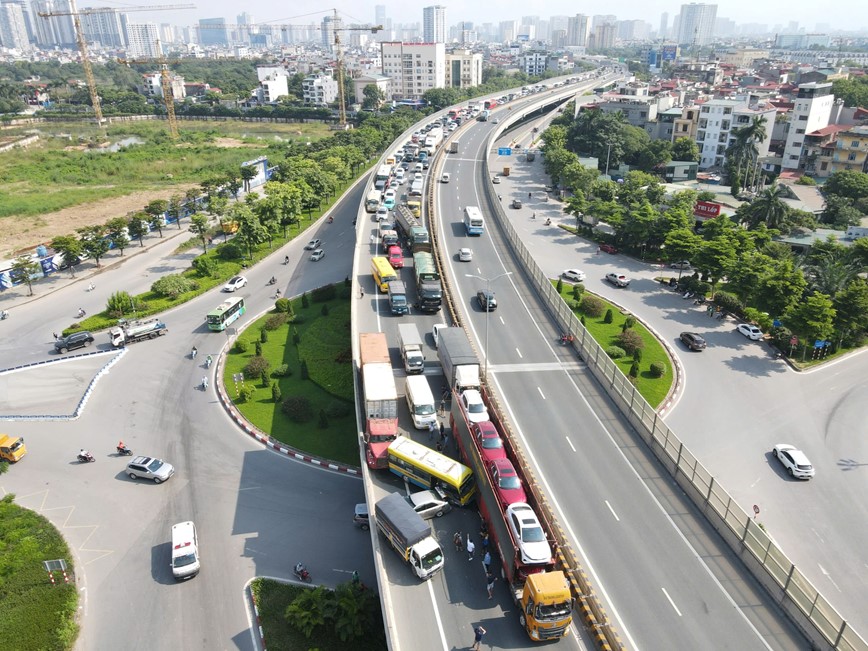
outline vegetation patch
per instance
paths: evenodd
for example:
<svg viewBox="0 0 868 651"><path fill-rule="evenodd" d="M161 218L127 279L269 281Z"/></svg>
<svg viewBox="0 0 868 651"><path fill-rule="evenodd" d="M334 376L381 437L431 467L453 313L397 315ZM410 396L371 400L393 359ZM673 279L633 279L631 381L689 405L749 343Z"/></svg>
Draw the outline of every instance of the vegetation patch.
<svg viewBox="0 0 868 651"><path fill-rule="evenodd" d="M236 385L233 376L250 367L251 374L244 373L244 386L252 391L249 398L237 405L242 414L258 428L290 446L317 456L352 465L359 465L356 421L353 408L354 394L352 360L343 353L350 348L350 288L341 283L335 286L336 297L327 302L304 305L301 298L290 301L291 316L275 327L275 311L265 315L246 328L227 357L223 377L228 395L237 400L241 397L241 384ZM260 341L263 329L268 333L266 342ZM264 382L262 372L265 363L269 364ZM323 314L322 305L329 305L328 314ZM257 342L262 356L256 357Z"/></svg>
<svg viewBox="0 0 868 651"><path fill-rule="evenodd" d="M572 287L564 287L560 294L563 300L572 307L576 316L584 318L584 326L597 343L603 348L625 375L634 379L638 391L653 408L659 406L668 394L674 380L671 361L665 349L653 334L631 315L621 313L620 308L600 297L584 292L580 303L573 299ZM638 363L638 373L633 377L630 372L634 364ZM611 323L607 323L605 316L610 309L613 315ZM629 328L624 329L625 323L633 323ZM586 303L590 303L590 309L585 312ZM556 281L551 282L556 287Z"/></svg>
<svg viewBox="0 0 868 651"><path fill-rule="evenodd" d="M75 585L65 583L61 575L56 575L57 583L51 586L42 561L62 559L66 561L69 575L74 576L72 558L65 541L55 527L44 517L13 503L14 495L9 494L0 499L0 608L3 624L0 628L0 648L21 651L60 651L72 648L78 632L78 627L75 620L78 604L78 595Z"/></svg>

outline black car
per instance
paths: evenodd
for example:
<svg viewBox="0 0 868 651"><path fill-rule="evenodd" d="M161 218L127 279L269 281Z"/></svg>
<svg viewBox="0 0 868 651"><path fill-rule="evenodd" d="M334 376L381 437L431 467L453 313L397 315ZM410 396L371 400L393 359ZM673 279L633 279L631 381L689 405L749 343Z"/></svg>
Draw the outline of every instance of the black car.
<svg viewBox="0 0 868 651"><path fill-rule="evenodd" d="M55 341L55 350L61 353L66 353L67 351L83 347L88 347L93 343L94 337L87 331L81 331Z"/></svg>
<svg viewBox="0 0 868 651"><path fill-rule="evenodd" d="M696 351L701 351L707 347L707 343L703 337L697 333L687 332L681 332L680 337L681 341L690 349Z"/></svg>
<svg viewBox="0 0 868 651"><path fill-rule="evenodd" d="M479 307L484 311L494 311L497 307L497 303L494 292L486 289L483 289L478 291L476 296Z"/></svg>

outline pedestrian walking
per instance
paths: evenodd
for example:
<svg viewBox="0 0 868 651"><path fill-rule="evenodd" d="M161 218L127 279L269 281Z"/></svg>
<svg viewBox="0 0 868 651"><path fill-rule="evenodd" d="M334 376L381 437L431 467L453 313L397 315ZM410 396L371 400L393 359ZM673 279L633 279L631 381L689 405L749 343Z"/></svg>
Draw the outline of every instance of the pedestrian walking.
<svg viewBox="0 0 868 651"><path fill-rule="evenodd" d="M372 233L370 236L370 241L371 245L377 244L376 243L376 236Z"/></svg>
<svg viewBox="0 0 868 651"><path fill-rule="evenodd" d="M489 535L487 531L481 533L482 543L483 549L488 549L489 545Z"/></svg>
<svg viewBox="0 0 868 651"><path fill-rule="evenodd" d="M467 537L466 547L468 554L468 561L472 561L474 557L475 545L470 537L469 533Z"/></svg>
<svg viewBox="0 0 868 651"><path fill-rule="evenodd" d="M442 442L439 439L436 444L436 451L438 452L442 452L443 450Z"/></svg>
<svg viewBox="0 0 868 651"><path fill-rule="evenodd" d="M456 551L463 552L463 539L462 535L460 531L456 531L453 537L453 543L456 549Z"/></svg>
<svg viewBox="0 0 868 651"><path fill-rule="evenodd" d="M356 586L360 586L360 576L357 570L354 570L352 574L352 584Z"/></svg>
<svg viewBox="0 0 868 651"><path fill-rule="evenodd" d="M429 422L429 442L433 440L435 431L437 430L436 425L434 421Z"/></svg>
<svg viewBox="0 0 868 651"><path fill-rule="evenodd" d="M488 593L488 598L490 601L493 597L493 591L496 580L496 576L491 572L487 571L486 575L486 579L487 585L486 585Z"/></svg>
<svg viewBox="0 0 868 651"><path fill-rule="evenodd" d="M482 640L487 631L481 626L476 626L474 629L474 642L471 651L479 651Z"/></svg>
<svg viewBox="0 0 868 651"><path fill-rule="evenodd" d="M59 338L58 334L55 332L54 331L53 336L54 340L58 340Z"/></svg>
<svg viewBox="0 0 868 651"><path fill-rule="evenodd" d="M439 429L440 441L443 443L445 448L445 430L443 422L439 422Z"/></svg>
<svg viewBox="0 0 868 651"><path fill-rule="evenodd" d="M439 406L439 412L441 416L445 416L445 412L446 408L445 399L441 399Z"/></svg>
<svg viewBox="0 0 868 651"><path fill-rule="evenodd" d="M490 572L491 561L492 561L490 552L486 548L483 560L483 564L485 568L486 572Z"/></svg>
<svg viewBox="0 0 868 651"><path fill-rule="evenodd" d="M278 289L276 289L275 296L276 299L281 297L281 291L278 287Z"/></svg>
<svg viewBox="0 0 868 651"><path fill-rule="evenodd" d="M359 296L360 298L364 298L364 289L360 284L359 289Z"/></svg>

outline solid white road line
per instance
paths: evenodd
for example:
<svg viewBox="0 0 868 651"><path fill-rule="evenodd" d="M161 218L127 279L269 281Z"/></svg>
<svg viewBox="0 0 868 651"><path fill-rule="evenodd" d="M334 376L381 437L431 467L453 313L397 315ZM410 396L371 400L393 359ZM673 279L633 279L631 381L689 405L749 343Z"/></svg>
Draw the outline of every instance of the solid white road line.
<svg viewBox="0 0 868 651"><path fill-rule="evenodd" d="M616 521L620 522L620 518L617 515L610 503L606 500L604 500L605 503L607 507L608 507Z"/></svg>
<svg viewBox="0 0 868 651"><path fill-rule="evenodd" d="M544 400L546 399L540 387L537 387L537 389L541 396Z"/></svg>
<svg viewBox="0 0 868 651"><path fill-rule="evenodd" d="M665 588L661 588L661 589L675 611L680 618L682 614L675 604L674 602L668 593Z"/></svg>
<svg viewBox="0 0 868 651"><path fill-rule="evenodd" d="M568 444L574 453L578 451L576 449L575 447L570 440L569 437L565 437L565 439Z"/></svg>

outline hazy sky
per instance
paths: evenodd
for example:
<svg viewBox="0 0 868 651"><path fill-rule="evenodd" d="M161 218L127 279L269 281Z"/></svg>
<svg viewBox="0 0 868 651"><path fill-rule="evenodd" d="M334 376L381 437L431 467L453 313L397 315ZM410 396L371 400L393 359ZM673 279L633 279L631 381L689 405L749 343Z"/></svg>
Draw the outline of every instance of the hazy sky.
<svg viewBox="0 0 868 651"><path fill-rule="evenodd" d="M374 5L385 4L387 17L394 22L422 22L422 7L437 3L426 0L419 2L379 2L368 0L329 0L323 10L307 13L303 10L315 4L279 2L275 0L248 0L242 3L234 0L189 0L199 7L195 10L165 12L157 18L156 13L146 12L138 16L153 16L154 22L168 22L179 25L195 24L198 18L221 17L234 24L238 14L245 11L252 15L255 22L279 22L302 25L318 20L334 7L353 22L374 23ZM579 3L567 0L546 0L529 4L526 0L501 0L490 2L484 0L480 2L441 2L446 8L446 26L465 20L480 23L516 19L526 15L536 15L545 20L551 15L600 14L614 14L619 20L641 19L650 23L655 30L659 27L661 14L668 12L670 26L682 3L678 2L649 2L645 0L621 0L617 2ZM868 3L863 0L837 0L833 2L765 0L723 0L717 3L717 16L729 18L738 23L765 23L772 29L777 25L785 25L794 20L806 31L813 32L818 24L828 24L833 28L868 31ZM122 8L123 4L109 0L98 5Z"/></svg>

